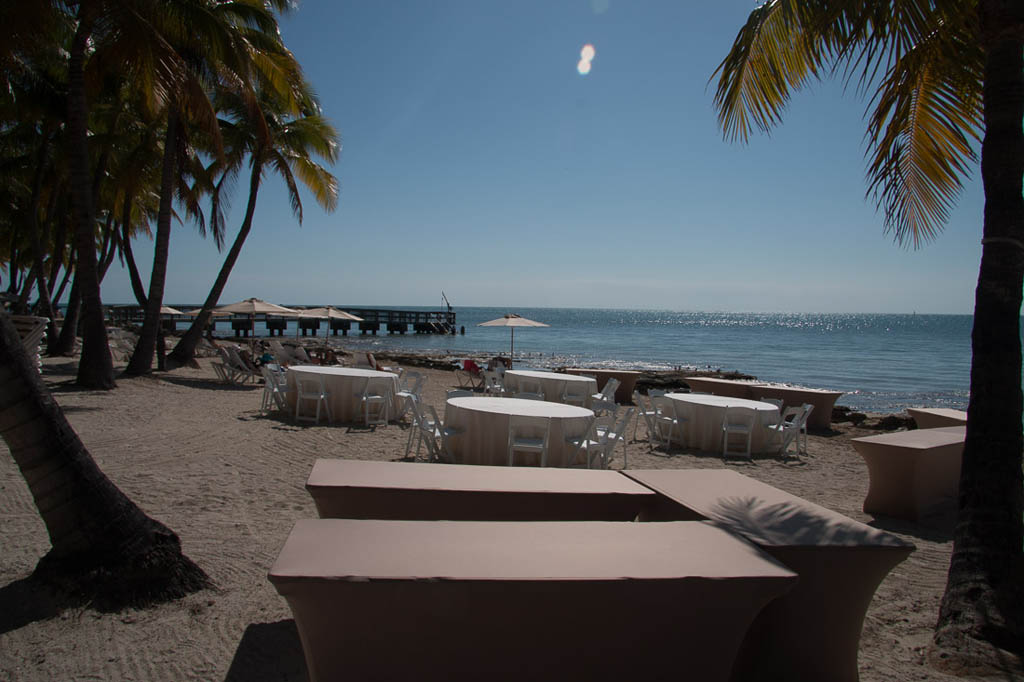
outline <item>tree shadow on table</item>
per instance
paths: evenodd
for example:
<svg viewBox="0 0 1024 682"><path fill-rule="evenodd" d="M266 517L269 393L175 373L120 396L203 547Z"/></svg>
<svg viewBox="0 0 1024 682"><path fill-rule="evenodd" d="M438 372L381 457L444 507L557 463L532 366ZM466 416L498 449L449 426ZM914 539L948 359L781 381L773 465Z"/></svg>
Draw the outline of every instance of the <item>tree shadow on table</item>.
<svg viewBox="0 0 1024 682"><path fill-rule="evenodd" d="M294 619L289 619L270 623L253 623L248 625L237 648L230 667L225 678L225 682L278 682L283 681L306 682L308 673L300 640Z"/></svg>

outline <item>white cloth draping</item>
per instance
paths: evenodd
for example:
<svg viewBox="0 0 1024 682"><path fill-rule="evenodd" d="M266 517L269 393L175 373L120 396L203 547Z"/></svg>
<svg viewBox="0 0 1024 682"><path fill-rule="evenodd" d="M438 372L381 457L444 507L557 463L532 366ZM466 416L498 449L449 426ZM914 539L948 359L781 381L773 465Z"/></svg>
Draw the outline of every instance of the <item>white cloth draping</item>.
<svg viewBox="0 0 1024 682"><path fill-rule="evenodd" d="M289 366L286 375L289 389L288 398L290 406L294 411L295 389L297 385L297 378L323 378L326 390L330 393L329 402L334 420L343 423L361 421L361 405L359 397L365 381L369 378L371 390L385 396L392 406L390 414L395 415L394 395L398 388L398 377L395 373L356 368L309 365Z"/></svg>
<svg viewBox="0 0 1024 682"><path fill-rule="evenodd" d="M583 436L594 413L586 408L544 401L486 397L460 397L447 400L445 423L457 432L449 437L449 446L458 464L507 465L509 428L511 416L549 418L551 427L547 462L548 466L565 466L574 446L566 443L565 438Z"/></svg>
<svg viewBox="0 0 1024 682"><path fill-rule="evenodd" d="M543 392L545 401L556 402L562 402L562 396L568 383L579 384L578 391L586 396L586 404L590 404L590 396L598 391L596 379L585 377L552 372L529 370L507 370L504 374L504 383L507 390L514 393L523 390L524 383L527 387L539 384Z"/></svg>
<svg viewBox="0 0 1024 682"><path fill-rule="evenodd" d="M727 407L746 407L755 410L758 418L751 439L751 452L761 452L767 444L767 426L777 422L780 415L777 407L768 403L726 396L679 393L670 393L665 396L675 402L678 415L685 416L688 420L683 429L683 441L685 447L708 452L717 452L722 450L722 423Z"/></svg>

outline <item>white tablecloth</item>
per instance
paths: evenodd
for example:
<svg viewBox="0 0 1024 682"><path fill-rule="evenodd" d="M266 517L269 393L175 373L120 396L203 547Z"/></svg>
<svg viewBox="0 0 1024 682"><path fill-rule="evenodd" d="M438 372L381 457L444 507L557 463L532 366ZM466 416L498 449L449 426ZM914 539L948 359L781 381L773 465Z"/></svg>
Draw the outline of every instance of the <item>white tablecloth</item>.
<svg viewBox="0 0 1024 682"><path fill-rule="evenodd" d="M504 375L504 382L507 390L514 393L523 390L521 386L539 383L544 394L545 401L556 402L562 402L562 397L567 383L579 384L579 390L586 395L586 404L590 404L590 396L598 391L596 379L585 377L552 372L528 370L507 370Z"/></svg>
<svg viewBox="0 0 1024 682"><path fill-rule="evenodd" d="M679 393L670 393L665 396L676 403L677 414L684 415L690 420L684 426L684 447L709 452L722 452L722 422L727 407L747 407L755 410L758 418L751 439L751 452L761 452L767 443L767 426L777 421L779 417L778 407L768 403L726 396Z"/></svg>
<svg viewBox="0 0 1024 682"><path fill-rule="evenodd" d="M385 396L389 401L393 401L395 393L398 389L398 376L393 373L357 368L309 365L289 366L286 376L290 392L287 397L294 415L295 390L297 386L297 377L316 379L323 376L326 390L330 393L329 401L334 420L343 423L362 421L361 406L357 393L361 393L365 381L369 377L371 389ZM396 413L394 404L389 412L392 416Z"/></svg>
<svg viewBox="0 0 1024 682"><path fill-rule="evenodd" d="M548 466L566 466L567 457L572 454L572 445L565 442L566 437L575 437L583 435L593 414L591 410L575 406L542 401L487 397L461 397L447 400L445 424L461 431L449 438L449 445L457 463L468 464L507 465L510 416L545 417L551 419L551 429L547 462Z"/></svg>

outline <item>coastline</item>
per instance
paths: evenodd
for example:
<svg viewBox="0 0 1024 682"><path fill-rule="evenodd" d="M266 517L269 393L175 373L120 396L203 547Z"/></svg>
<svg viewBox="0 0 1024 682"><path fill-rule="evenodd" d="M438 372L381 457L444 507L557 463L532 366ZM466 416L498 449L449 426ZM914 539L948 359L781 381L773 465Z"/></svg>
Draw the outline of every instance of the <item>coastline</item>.
<svg viewBox="0 0 1024 682"><path fill-rule="evenodd" d="M267 573L295 521L316 516L316 508L303 485L318 457L403 461L409 428L393 424L376 430L344 425L299 425L282 415L260 416L261 385L228 386L217 381L210 358L203 357L195 365L135 378L119 376L116 391L84 391L73 386L76 363L65 358L43 358L43 378L103 472L136 503L180 535L184 552L206 570L217 587L151 609L114 614L83 609L57 610L24 582L50 545L30 494L10 456L0 457L0 547L0 585L0 668L12 681L39 682L55 679L236 680L305 680L303 657L289 608L267 580ZM868 482L866 466L851 446L850 439L878 432L850 423L833 423L831 431L810 433L807 456L783 461L773 456L756 457L751 464L728 464L730 468L859 521L894 532L918 548L880 584L866 616L861 637L859 665L861 682L901 682L908 679L958 680L922 666L947 574L952 543L949 529L866 515L861 509ZM722 468L721 457L710 453L649 451L642 426L637 440L628 439L630 469ZM416 366L427 375L424 401L443 407L446 390L459 386L452 371ZM122 370L125 362L118 356L114 367Z"/></svg>

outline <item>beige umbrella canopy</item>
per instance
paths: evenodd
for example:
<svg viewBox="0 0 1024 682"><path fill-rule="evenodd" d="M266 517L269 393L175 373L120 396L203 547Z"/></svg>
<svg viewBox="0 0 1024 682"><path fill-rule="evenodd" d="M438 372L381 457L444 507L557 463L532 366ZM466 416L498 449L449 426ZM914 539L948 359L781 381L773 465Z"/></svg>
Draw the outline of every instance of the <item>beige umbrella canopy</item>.
<svg viewBox="0 0 1024 682"><path fill-rule="evenodd" d="M300 318L329 319L337 319L360 322L364 319L330 306L316 308L302 309L298 311ZM297 324L296 329L296 339L299 334L299 329Z"/></svg>
<svg viewBox="0 0 1024 682"><path fill-rule="evenodd" d="M187 313L166 305L162 305L160 309L160 315L184 315Z"/></svg>
<svg viewBox="0 0 1024 682"><path fill-rule="evenodd" d="M213 314L237 314L248 315L251 320L253 336L255 336L255 315L260 314L268 314L289 317L300 317L301 311L274 304L257 298L250 298L242 301L213 308Z"/></svg>
<svg viewBox="0 0 1024 682"><path fill-rule="evenodd" d="M517 327L549 327L550 325L525 318L517 314L509 313L500 318L479 324L476 326L498 326L509 327L511 335L510 358L510 367L514 358L514 329Z"/></svg>

